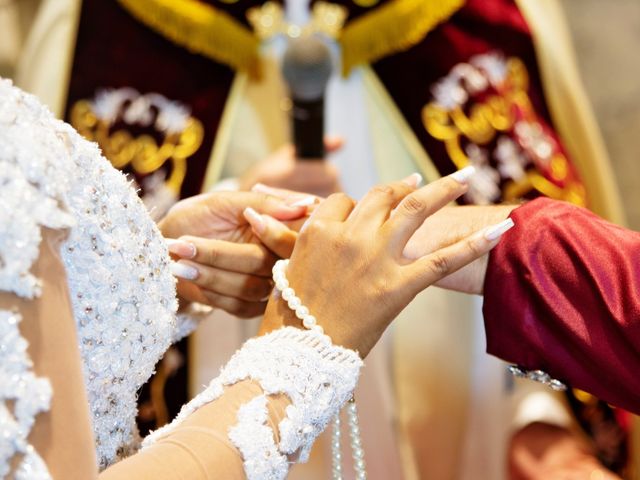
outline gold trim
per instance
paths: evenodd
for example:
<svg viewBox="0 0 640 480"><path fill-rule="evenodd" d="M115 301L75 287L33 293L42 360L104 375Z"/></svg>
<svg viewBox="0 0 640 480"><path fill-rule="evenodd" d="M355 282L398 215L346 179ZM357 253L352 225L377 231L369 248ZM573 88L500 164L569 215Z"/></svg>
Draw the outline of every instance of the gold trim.
<svg viewBox="0 0 640 480"><path fill-rule="evenodd" d="M464 0L392 0L348 24L343 30L339 40L342 47L343 63L343 73L346 77L354 66L373 62L391 53L406 50L421 41L427 34L439 24L446 20L464 5Z"/></svg>
<svg viewBox="0 0 640 480"><path fill-rule="evenodd" d="M192 52L200 54L238 70L249 72L252 76L258 75L258 55L259 41L252 31L226 13L207 4L194 0L117 0L120 4L136 18L157 33Z"/></svg>
<svg viewBox="0 0 640 480"><path fill-rule="evenodd" d="M396 125L402 141L410 155L419 168L424 177L426 182L433 182L441 177L428 154L422 146L420 142L384 86L370 66L364 66L362 69L365 88L370 92L373 100L383 108L388 114L392 123Z"/></svg>

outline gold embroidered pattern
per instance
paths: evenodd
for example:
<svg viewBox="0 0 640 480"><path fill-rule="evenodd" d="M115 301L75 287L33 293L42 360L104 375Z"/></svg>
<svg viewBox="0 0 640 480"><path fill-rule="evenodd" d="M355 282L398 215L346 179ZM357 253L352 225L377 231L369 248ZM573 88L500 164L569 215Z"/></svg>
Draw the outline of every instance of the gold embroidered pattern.
<svg viewBox="0 0 640 480"><path fill-rule="evenodd" d="M542 125L528 95L529 77L524 63L518 58L505 59L502 55L494 52L472 57L468 62L456 65L449 74L433 87L434 100L422 109L423 124L429 134L444 143L447 153L458 169L473 164L478 170L476 184L471 186L469 194L472 203L487 204L501 199L510 200L521 198L531 191L536 190L546 196L582 205L586 204L586 193L556 141ZM495 168L489 160L490 155L497 164ZM486 150L495 144L492 153Z"/></svg>
<svg viewBox="0 0 640 480"><path fill-rule="evenodd" d="M214 7L196 0L119 0L117 1L135 17L150 28L177 44L195 53L201 54L235 69L245 71L255 76L259 74L258 40L251 30L226 13Z"/></svg>
<svg viewBox="0 0 640 480"><path fill-rule="evenodd" d="M129 165L136 174L147 175L156 172L169 161L171 165L170 174L163 183L177 198L186 174L188 158L196 152L202 144L204 131L202 124L199 120L191 116L187 108L177 102L173 102L158 94L141 95L133 89L124 88L118 90L100 91L93 101L81 100L72 105L70 122L85 138L97 142L105 155L111 162L115 168L123 169ZM114 130L115 122L123 122L128 126L145 129L161 135L161 141L157 141L151 134L147 133L135 136L124 128Z"/></svg>
<svg viewBox="0 0 640 480"><path fill-rule="evenodd" d="M446 20L464 5L464 0L392 0L351 22L344 28L340 39L343 55L343 75L348 75L351 69L359 64L370 63L392 53L408 49L422 40L427 34L439 24Z"/></svg>

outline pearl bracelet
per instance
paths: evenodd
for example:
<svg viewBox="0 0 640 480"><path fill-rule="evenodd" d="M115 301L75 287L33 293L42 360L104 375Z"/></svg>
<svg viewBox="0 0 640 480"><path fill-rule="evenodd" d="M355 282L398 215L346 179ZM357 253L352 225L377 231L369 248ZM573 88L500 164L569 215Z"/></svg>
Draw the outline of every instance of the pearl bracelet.
<svg viewBox="0 0 640 480"><path fill-rule="evenodd" d="M286 269L289 263L288 259L281 259L276 262L272 270L275 287L280 292L282 297L287 303L290 309L294 311L296 316L301 320L304 327L308 329L317 331L324 334L323 328L317 324L317 319L309 313L309 309L303 305L299 297L297 297L294 290L289 285L286 275Z"/></svg>
<svg viewBox="0 0 640 480"><path fill-rule="evenodd" d="M286 270L289 263L289 259L281 259L275 263L272 270L275 287L280 292L282 297L287 303L289 307L302 322L303 326L308 329L323 333L323 328L317 324L317 320L302 303L301 299L296 296L294 289L290 286L286 276ZM346 408L351 441L352 454L356 480L366 480L367 478L363 447L360 432L357 409L353 396ZM339 413L333 420L332 443L332 480L343 480L341 445L341 424Z"/></svg>

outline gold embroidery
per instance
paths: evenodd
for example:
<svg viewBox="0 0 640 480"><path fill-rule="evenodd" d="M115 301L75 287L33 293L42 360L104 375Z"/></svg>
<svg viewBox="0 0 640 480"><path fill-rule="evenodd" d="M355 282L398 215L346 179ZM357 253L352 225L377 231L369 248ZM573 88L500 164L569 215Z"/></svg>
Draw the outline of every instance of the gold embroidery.
<svg viewBox="0 0 640 480"><path fill-rule="evenodd" d="M207 4L196 0L119 0L117 1L135 17L150 28L177 44L191 51L208 57L214 60L255 76L259 74L259 58L258 54L259 42L256 36L246 27L226 13Z"/></svg>
<svg viewBox="0 0 640 480"><path fill-rule="evenodd" d="M353 0L354 3L359 6L362 7L368 8L373 6L380 2L378 1L380 0Z"/></svg>
<svg viewBox="0 0 640 480"><path fill-rule="evenodd" d="M352 68L360 64L370 63L392 53L408 49L422 40L428 32L447 19L464 5L464 0L391 0L385 4L351 22L343 29L340 39L343 57L343 75L348 75Z"/></svg>
<svg viewBox="0 0 640 480"><path fill-rule="evenodd" d="M585 205L586 199L584 187L570 178L570 166L564 155L553 147L552 142L539 124L535 110L528 96L529 79L526 67L522 61L516 58L503 59L497 54L486 54L474 58L469 63L456 65L450 75L434 87L435 100L424 106L422 112L422 123L431 136L443 142L447 153L458 169L473 163L463 145L472 144L482 146L494 141L499 134L514 131L521 141L525 140L530 143L527 147L539 161L543 163L550 179L565 185L560 187L534 169L520 169L521 173L505 183L502 191L504 200L514 200L521 198L533 189L551 198L563 199L579 205ZM475 103L465 110L465 105L471 94L488 91L490 84L497 93L487 95L480 103ZM484 163L483 168L492 168Z"/></svg>
<svg viewBox="0 0 640 480"><path fill-rule="evenodd" d="M85 138L98 143L104 154L111 162L115 168L122 169L130 165L134 172L143 175L152 173L160 169L166 162L171 161L171 172L165 184L174 194L179 195L187 171L187 159L198 150L202 143L204 130L200 121L192 117L187 118L184 128L180 131L167 132L160 146L152 136L144 134L137 137L132 136L128 131L122 129L111 132L110 124L97 116L90 102L86 100L80 100L73 105L71 112L71 123Z"/></svg>

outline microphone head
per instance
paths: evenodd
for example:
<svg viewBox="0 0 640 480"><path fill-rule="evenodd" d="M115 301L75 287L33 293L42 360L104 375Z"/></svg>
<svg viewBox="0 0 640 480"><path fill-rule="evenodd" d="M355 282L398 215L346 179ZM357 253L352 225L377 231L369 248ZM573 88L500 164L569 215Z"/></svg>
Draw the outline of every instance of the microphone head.
<svg viewBox="0 0 640 480"><path fill-rule="evenodd" d="M332 63L329 49L318 37L307 35L299 38L290 40L284 55L282 68L283 74L288 84L293 98L308 101L312 101L322 98L332 70Z"/></svg>

